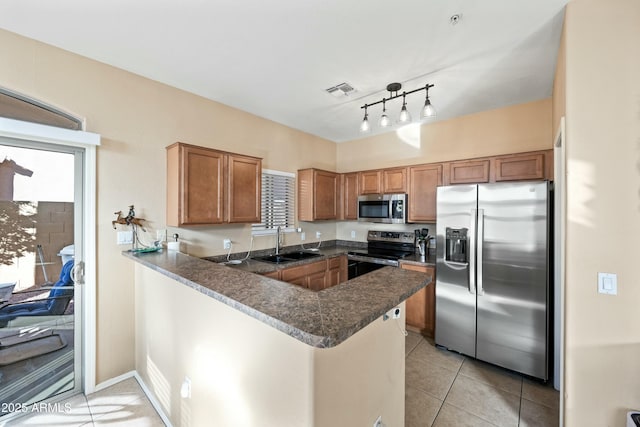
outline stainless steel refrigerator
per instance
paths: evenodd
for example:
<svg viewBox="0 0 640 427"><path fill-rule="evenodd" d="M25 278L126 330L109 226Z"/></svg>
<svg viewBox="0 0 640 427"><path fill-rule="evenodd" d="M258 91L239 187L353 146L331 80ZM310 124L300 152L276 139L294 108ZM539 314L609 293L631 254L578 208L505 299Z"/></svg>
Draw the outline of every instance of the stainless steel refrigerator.
<svg viewBox="0 0 640 427"><path fill-rule="evenodd" d="M459 185L438 188L437 196L436 321L435 342L439 345L496 365L542 379L548 380L549 329L549 281L550 191L548 182L535 182Z"/></svg>

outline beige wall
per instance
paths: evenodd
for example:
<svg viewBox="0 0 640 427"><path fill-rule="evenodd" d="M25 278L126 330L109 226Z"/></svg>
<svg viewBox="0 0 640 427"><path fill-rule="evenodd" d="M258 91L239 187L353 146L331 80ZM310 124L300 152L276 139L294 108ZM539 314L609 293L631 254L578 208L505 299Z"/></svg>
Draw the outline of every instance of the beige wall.
<svg viewBox="0 0 640 427"><path fill-rule="evenodd" d="M387 426L404 426L404 336L394 321L404 324L404 317L397 320L384 321L380 318L338 346L328 349L318 349L307 345L253 318L137 263L135 269L135 290L136 370L162 407L174 426L186 427L207 426L290 426L343 427L372 425L379 414ZM192 399L181 399L180 388L185 375L192 380Z"/></svg>
<svg viewBox="0 0 640 427"><path fill-rule="evenodd" d="M552 104L551 97L539 101L482 112L453 119L410 127L399 131L338 144L337 149L337 164L339 172L357 171L384 167L436 162L477 157L548 149L552 148L552 133L551 124Z"/></svg>
<svg viewBox="0 0 640 427"><path fill-rule="evenodd" d="M566 67L567 230L566 265L566 426L625 426L625 413L631 409L640 409L640 319L638 305L640 298L640 272L637 259L640 230L640 57L637 46L640 41L640 2L636 0L575 0L568 4L565 21ZM597 272L616 273L618 278L618 295L614 297L597 293Z"/></svg>
<svg viewBox="0 0 640 427"><path fill-rule="evenodd" d="M0 85L86 118L88 131L102 134L102 143L97 152L97 249L98 258L97 305L97 383L130 371L134 367L133 300L133 264L119 254L125 247L115 245L116 235L111 226L115 211L126 210L128 205L135 204L138 216L147 219L151 232L146 241L155 240L155 230L165 228L165 147L178 140L190 143L261 157L265 168L295 172L298 168L313 167L335 169L336 150L334 143L312 136L138 76L5 31L0 29L0 55L5 66L0 67ZM185 238L187 251L196 255L211 255L224 252L221 239L229 237L238 243L233 247L241 251L249 247L249 227L229 226L176 230ZM315 231L323 231L323 238L334 238L335 224L309 225L308 242L315 242ZM255 247L273 247L273 238L256 239ZM299 239L297 233L286 237L287 244Z"/></svg>

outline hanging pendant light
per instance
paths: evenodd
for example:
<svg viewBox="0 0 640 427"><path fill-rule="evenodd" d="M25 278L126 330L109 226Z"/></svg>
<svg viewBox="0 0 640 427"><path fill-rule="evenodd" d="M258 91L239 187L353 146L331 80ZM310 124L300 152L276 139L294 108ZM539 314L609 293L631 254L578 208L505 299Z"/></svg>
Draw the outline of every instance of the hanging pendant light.
<svg viewBox="0 0 640 427"><path fill-rule="evenodd" d="M364 118L360 126L360 132L365 133L369 132L370 130L370 124L368 119L367 104L365 104L364 109L365 107L365 111Z"/></svg>
<svg viewBox="0 0 640 427"><path fill-rule="evenodd" d="M381 127L387 127L391 126L391 121L387 115L386 112L386 106L384 98L383 100L383 110L382 115L380 119L380 123L379 123Z"/></svg>
<svg viewBox="0 0 640 427"><path fill-rule="evenodd" d="M432 105L429 98L428 90L430 86L426 84L425 88L426 92L426 97L425 104L421 111L420 117L422 119L434 117L436 116L436 111L434 107Z"/></svg>
<svg viewBox="0 0 640 427"><path fill-rule="evenodd" d="M399 117L398 122L403 124L406 123L410 123L412 119L410 114L408 110L407 111L405 96L406 98L406 93L403 93L403 103Z"/></svg>

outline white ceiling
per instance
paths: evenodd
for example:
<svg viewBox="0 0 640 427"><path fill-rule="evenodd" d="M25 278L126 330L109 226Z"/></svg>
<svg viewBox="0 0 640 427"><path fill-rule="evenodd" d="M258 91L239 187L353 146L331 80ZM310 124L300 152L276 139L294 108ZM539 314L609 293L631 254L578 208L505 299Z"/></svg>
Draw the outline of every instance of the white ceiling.
<svg viewBox="0 0 640 427"><path fill-rule="evenodd" d="M197 94L294 128L337 142L362 138L358 128L364 114L361 106L387 97L386 84L399 81L407 91L433 83L429 94L441 120L476 112L550 97L566 0L274 0L101 0L3 0L0 5L0 27ZM325 89L346 81L357 89L357 93L338 99L326 93ZM424 90L407 97L407 105L415 121L424 102ZM395 117L401 106L401 98L387 104L390 117ZM370 118L376 123L382 109L380 105L369 108ZM450 16L460 14L462 18L457 25L450 25ZM383 133L374 122L372 134Z"/></svg>

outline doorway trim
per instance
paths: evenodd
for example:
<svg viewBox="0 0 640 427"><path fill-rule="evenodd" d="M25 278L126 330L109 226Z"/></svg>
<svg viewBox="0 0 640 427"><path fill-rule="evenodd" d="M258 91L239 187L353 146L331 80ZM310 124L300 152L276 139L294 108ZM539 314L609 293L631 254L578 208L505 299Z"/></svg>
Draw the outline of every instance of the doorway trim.
<svg viewBox="0 0 640 427"><path fill-rule="evenodd" d="M84 221L83 228L84 240L89 243L84 245L85 275L85 284L83 285L84 307L82 315L83 329L83 358L82 362L84 371L83 380L84 393L88 394L95 391L96 351L96 207L96 149L100 144L100 135L83 131L71 130L5 118L0 118L0 136L22 140L33 141L65 146L81 147L85 149L85 164L83 188L83 199Z"/></svg>

